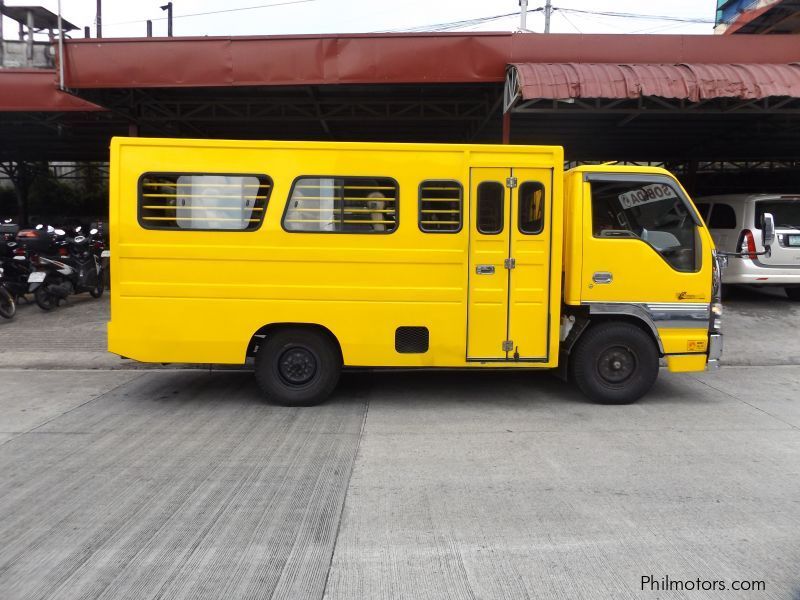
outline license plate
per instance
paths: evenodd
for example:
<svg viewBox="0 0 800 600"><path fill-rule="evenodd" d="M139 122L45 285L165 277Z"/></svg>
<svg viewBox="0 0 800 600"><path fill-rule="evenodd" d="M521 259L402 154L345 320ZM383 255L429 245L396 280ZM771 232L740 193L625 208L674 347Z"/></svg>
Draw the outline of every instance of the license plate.
<svg viewBox="0 0 800 600"><path fill-rule="evenodd" d="M106 250L103 250L101 253L101 258L109 258L110 256L110 251Z"/></svg>
<svg viewBox="0 0 800 600"><path fill-rule="evenodd" d="M793 247L800 247L800 235L789 235L788 238L788 246Z"/></svg>
<svg viewBox="0 0 800 600"><path fill-rule="evenodd" d="M28 283L40 283L44 281L46 277L46 272L34 272L29 274Z"/></svg>

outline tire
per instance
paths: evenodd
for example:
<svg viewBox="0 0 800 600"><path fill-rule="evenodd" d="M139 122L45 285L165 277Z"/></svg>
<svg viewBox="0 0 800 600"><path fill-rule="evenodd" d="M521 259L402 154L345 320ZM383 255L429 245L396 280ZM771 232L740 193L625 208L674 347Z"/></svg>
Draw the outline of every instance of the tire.
<svg viewBox="0 0 800 600"><path fill-rule="evenodd" d="M48 293L44 283L40 284L34 292L34 299L39 308L45 311L49 311L52 310L58 306L58 299L52 294Z"/></svg>
<svg viewBox="0 0 800 600"><path fill-rule="evenodd" d="M104 292L104 277L102 269L101 272L98 274L97 281L95 288L91 289L89 293L93 298L98 299L102 297Z"/></svg>
<svg viewBox="0 0 800 600"><path fill-rule="evenodd" d="M650 335L635 325L622 322L608 322L593 326L582 335L571 357L571 373L574 381L583 394L593 401L604 404L629 404L635 402L650 390L657 378L659 370L659 350Z"/></svg>
<svg viewBox="0 0 800 600"><path fill-rule="evenodd" d="M269 402L285 406L313 406L326 400L338 383L341 367L341 358L337 347L325 334L312 330L299 328L282 330L267 335L257 351L255 362L255 376L259 386Z"/></svg>
<svg viewBox="0 0 800 600"><path fill-rule="evenodd" d="M800 301L800 288L796 287L785 287L785 292L788 298L793 301Z"/></svg>
<svg viewBox="0 0 800 600"><path fill-rule="evenodd" d="M0 286L0 316L7 319L13 318L16 312L16 305L12 296L4 287Z"/></svg>

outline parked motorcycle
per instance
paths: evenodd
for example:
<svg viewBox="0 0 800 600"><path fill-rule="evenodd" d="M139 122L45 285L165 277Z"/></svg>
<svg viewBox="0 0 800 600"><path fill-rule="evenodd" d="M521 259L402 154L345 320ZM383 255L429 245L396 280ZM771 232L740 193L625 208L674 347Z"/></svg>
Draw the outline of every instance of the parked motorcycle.
<svg viewBox="0 0 800 600"><path fill-rule="evenodd" d="M13 318L16 312L16 301L17 297L24 294L27 288L27 273L23 273L23 269L15 259L16 242L15 237L19 227L8 220L0 224L0 316L9 319Z"/></svg>
<svg viewBox="0 0 800 600"><path fill-rule="evenodd" d="M100 258L93 245L94 230L88 235L83 235L79 228L68 236L64 230L43 227L40 241L34 245L43 249L33 262L35 269L29 276L30 289L38 306L43 310L48 311L55 308L70 295L88 292L95 298L102 297L104 290L102 268Z"/></svg>

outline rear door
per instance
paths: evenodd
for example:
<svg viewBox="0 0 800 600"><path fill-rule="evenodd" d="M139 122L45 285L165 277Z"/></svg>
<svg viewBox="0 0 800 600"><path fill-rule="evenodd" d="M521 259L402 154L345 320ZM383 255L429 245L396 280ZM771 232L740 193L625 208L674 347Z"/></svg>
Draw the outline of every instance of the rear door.
<svg viewBox="0 0 800 600"><path fill-rule="evenodd" d="M545 362L548 357L550 246L550 219L552 171L545 169L477 168L471 170L470 197L470 255L467 360L490 362L520 361Z"/></svg>
<svg viewBox="0 0 800 600"><path fill-rule="evenodd" d="M760 230L761 232L763 213L769 213L773 215L776 229L776 240L772 247L771 254L758 257L759 261L765 265L777 267L800 267L800 196L785 196L780 198L759 200L754 203L755 216L754 223L758 230L753 233L759 246L761 239Z"/></svg>

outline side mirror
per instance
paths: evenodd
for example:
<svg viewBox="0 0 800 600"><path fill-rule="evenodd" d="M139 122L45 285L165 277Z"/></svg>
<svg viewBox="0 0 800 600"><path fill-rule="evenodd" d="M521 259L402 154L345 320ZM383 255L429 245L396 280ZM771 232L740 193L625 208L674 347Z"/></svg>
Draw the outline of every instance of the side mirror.
<svg viewBox="0 0 800 600"><path fill-rule="evenodd" d="M773 215L770 213L764 213L762 219L762 244L767 250L775 242L775 224Z"/></svg>

